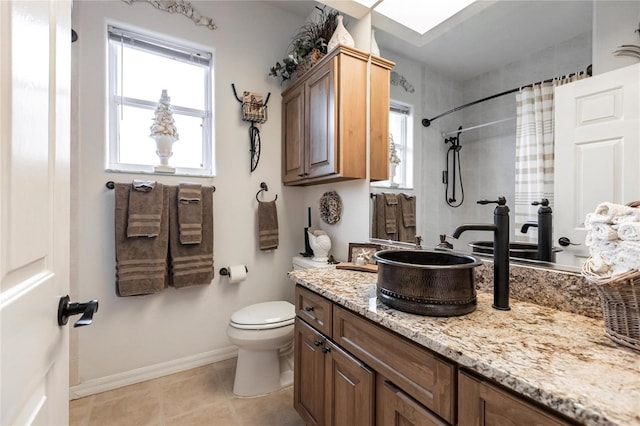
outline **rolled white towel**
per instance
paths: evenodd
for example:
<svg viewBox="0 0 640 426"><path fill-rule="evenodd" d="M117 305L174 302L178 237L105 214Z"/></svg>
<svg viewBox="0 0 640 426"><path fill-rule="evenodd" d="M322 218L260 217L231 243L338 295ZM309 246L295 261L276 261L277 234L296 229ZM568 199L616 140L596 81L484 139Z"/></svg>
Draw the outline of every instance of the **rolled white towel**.
<svg viewBox="0 0 640 426"><path fill-rule="evenodd" d="M620 223L630 221L637 221L640 217L640 210L629 206L606 202L599 204L594 211L595 216L591 218L591 222L608 219L612 223Z"/></svg>
<svg viewBox="0 0 640 426"><path fill-rule="evenodd" d="M640 241L640 222L633 221L635 222L625 222L618 225L617 231L618 235L621 240L630 241Z"/></svg>
<svg viewBox="0 0 640 426"><path fill-rule="evenodd" d="M627 270L640 269L640 241L623 241L619 243L619 248L616 252L611 264L617 267L622 267L622 269Z"/></svg>
<svg viewBox="0 0 640 426"><path fill-rule="evenodd" d="M606 263L602 257L598 255L589 257L589 258L586 262L585 266L590 273L596 274L602 277L608 277L611 273L611 269L610 265Z"/></svg>
<svg viewBox="0 0 640 426"><path fill-rule="evenodd" d="M618 239L618 233L611 225L604 223L593 223L592 226L591 232L594 239L612 241Z"/></svg>
<svg viewBox="0 0 640 426"><path fill-rule="evenodd" d="M588 229L592 229L593 225L599 223L608 224L612 224L612 218L609 216L602 215L594 213L589 213L586 215L585 222L585 227Z"/></svg>
<svg viewBox="0 0 640 426"><path fill-rule="evenodd" d="M600 240L593 240L589 250L591 256L597 256L601 257L604 261L610 265L615 264L615 261L618 256L620 242L616 241Z"/></svg>

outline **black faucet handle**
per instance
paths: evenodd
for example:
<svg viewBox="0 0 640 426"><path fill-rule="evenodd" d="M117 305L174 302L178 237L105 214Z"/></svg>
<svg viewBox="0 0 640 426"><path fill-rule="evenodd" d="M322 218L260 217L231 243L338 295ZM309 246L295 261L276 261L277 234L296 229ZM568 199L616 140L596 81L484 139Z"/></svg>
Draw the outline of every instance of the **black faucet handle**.
<svg viewBox="0 0 640 426"><path fill-rule="evenodd" d="M498 200L478 200L477 203L478 204L484 205L489 204L499 204L497 205L502 206L506 205L506 199L504 196L500 196L499 195Z"/></svg>
<svg viewBox="0 0 640 426"><path fill-rule="evenodd" d="M542 198L541 201L535 201L530 204L534 206L540 205L543 206L549 206L549 200L545 198Z"/></svg>

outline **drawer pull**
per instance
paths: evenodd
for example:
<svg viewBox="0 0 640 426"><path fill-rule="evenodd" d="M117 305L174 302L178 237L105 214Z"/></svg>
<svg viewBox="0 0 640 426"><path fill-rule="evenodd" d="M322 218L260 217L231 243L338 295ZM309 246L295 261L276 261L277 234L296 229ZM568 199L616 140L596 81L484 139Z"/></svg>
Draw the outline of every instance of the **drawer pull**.
<svg viewBox="0 0 640 426"><path fill-rule="evenodd" d="M307 312L312 312L314 309L314 307L312 306L308 306L303 309Z"/></svg>
<svg viewBox="0 0 640 426"><path fill-rule="evenodd" d="M321 350L322 352L326 354L327 353L331 351L331 348L329 347L323 347Z"/></svg>
<svg viewBox="0 0 640 426"><path fill-rule="evenodd" d="M324 342L320 340L316 340L315 342L314 340L314 346L318 347L322 345L323 345Z"/></svg>

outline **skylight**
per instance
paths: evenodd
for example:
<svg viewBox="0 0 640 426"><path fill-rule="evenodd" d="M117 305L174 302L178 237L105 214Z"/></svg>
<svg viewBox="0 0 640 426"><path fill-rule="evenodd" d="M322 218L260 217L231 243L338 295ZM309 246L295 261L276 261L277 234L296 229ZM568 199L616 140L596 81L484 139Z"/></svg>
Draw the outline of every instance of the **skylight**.
<svg viewBox="0 0 640 426"><path fill-rule="evenodd" d="M476 0L438 0L434 1L416 0L354 0L361 4L387 17L422 35L446 20L475 1Z"/></svg>

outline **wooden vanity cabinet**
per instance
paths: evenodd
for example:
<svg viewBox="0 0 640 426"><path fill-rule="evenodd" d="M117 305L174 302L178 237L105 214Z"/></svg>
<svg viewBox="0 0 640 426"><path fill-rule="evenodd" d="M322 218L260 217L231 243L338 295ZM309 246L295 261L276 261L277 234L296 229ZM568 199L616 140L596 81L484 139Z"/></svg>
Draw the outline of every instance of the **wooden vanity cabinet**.
<svg viewBox="0 0 640 426"><path fill-rule="evenodd" d="M488 381L466 372L459 371L458 413L460 425L497 426L564 426L572 424L549 412L540 408L533 404L502 389Z"/></svg>
<svg viewBox="0 0 640 426"><path fill-rule="evenodd" d="M311 327L298 317L295 324L294 407L308 425L347 425L362 426L374 424L374 372L333 343L326 337Z"/></svg>

